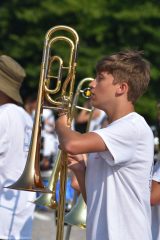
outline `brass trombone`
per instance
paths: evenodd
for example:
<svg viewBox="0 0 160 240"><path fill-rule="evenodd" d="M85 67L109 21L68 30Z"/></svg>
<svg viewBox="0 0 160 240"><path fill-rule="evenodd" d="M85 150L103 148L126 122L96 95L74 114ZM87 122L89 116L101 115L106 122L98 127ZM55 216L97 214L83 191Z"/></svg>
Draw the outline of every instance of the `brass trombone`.
<svg viewBox="0 0 160 240"><path fill-rule="evenodd" d="M82 195L81 193L76 202L77 203L72 203L74 204L72 208L69 213L66 214L64 218L64 222L68 224L68 227L66 233L66 240L68 240L70 235L71 227L73 225L77 226L83 229L86 228L86 224L87 208L86 204L83 199ZM78 92L82 92L86 98L90 98L91 94L90 88L88 87L81 91L81 85L86 82L86 80L90 82L95 79L92 78L82 80L79 84L76 93L78 96ZM80 109L83 109L87 111L90 111L89 120L87 125L86 132L89 130L91 118L92 118L92 115L94 108L89 109L81 107L77 107ZM75 100L77 99L76 97Z"/></svg>
<svg viewBox="0 0 160 240"><path fill-rule="evenodd" d="M60 216L61 210L61 199L62 195L60 193L59 196L59 206L58 210L57 225L57 233L56 240L62 240L63 238L62 224L59 222L64 223L65 204L65 200L64 202L65 196L65 191L64 191L62 203L63 203L63 215L61 214ZM76 93L79 92L79 93L81 92L84 97L89 98L87 97L91 96L91 92L89 88L87 89L81 90L83 83L89 81L89 82L93 80L94 79L88 78L84 79L83 79L78 86ZM71 106L70 125L71 127L71 120L73 119L74 111L76 108L80 108L77 105L79 95L78 93L78 96L75 96ZM65 176L64 177L66 181L67 177L67 163L66 160L62 166L62 167L66 169L63 172L65 172ZM60 189L63 189L64 184L61 184L62 181L60 176ZM92 109L87 109L90 111L92 111ZM63 151L60 153L63 154ZM66 155L65 160L67 157ZM61 171L62 173L62 169ZM60 228L59 226L60 224Z"/></svg>
<svg viewBox="0 0 160 240"><path fill-rule="evenodd" d="M20 190L47 192L51 192L52 191L44 187L40 173L39 160L40 149L41 129L41 117L43 108L50 108L56 110L64 109L62 111L66 111L68 120L68 125L70 125L71 112L71 105L74 87L75 79L75 73L77 62L77 51L79 40L78 35L75 30L67 26L60 25L52 28L47 32L45 37L43 53L40 78L35 117L30 147L26 164L24 171L18 181L12 185L7 187L10 188ZM65 197L65 188L67 167L66 164L62 164L60 167L60 199L58 209L57 236L56 240L63 240L64 211ZM56 52L57 49L54 47L59 42L65 44L70 50L69 58L69 62L66 67L61 57L56 55L52 55L52 51ZM58 70L57 75L52 75L53 69L53 65L58 65ZM54 79L57 81L55 89L51 89L52 81L50 81ZM61 157L65 163L66 153L62 152ZM60 98L54 98L51 96L56 94L60 94ZM50 103L48 105L44 105L44 100L46 100ZM67 73L64 78L64 73L68 72Z"/></svg>
<svg viewBox="0 0 160 240"><path fill-rule="evenodd" d="M51 192L52 190L52 194L48 193L43 194L37 198L34 202L37 205L41 206L45 206L52 209L56 209L57 207L56 196L55 198L56 192L56 184L58 180L59 177L60 167L61 154L62 154L61 150L59 150L55 161L51 176L50 177L48 187ZM87 77L89 78L85 78L80 81L76 89L76 91L73 100L71 110L71 119L73 119L73 117L76 111L76 109L83 109L87 111L92 112L92 107L91 109L82 107L78 102L79 102L79 98L81 94L85 98L89 98L91 94L90 88L88 87L87 87L83 89L84 84L91 82L94 79Z"/></svg>

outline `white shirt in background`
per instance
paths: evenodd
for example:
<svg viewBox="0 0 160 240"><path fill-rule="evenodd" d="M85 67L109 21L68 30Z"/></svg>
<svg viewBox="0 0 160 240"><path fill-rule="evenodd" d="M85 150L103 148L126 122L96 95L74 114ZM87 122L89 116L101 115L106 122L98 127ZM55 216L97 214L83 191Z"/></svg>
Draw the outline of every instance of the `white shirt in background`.
<svg viewBox="0 0 160 240"><path fill-rule="evenodd" d="M160 240L160 205L157 205L152 207L152 232L153 240ZM160 183L160 161L157 161L154 167L152 180L153 180Z"/></svg>
<svg viewBox="0 0 160 240"><path fill-rule="evenodd" d="M43 117L44 125L43 134L42 134L44 138L43 152L43 156L44 156L48 157L52 155L56 156L57 155L58 147L58 138L55 132L55 118L53 112L49 109L43 109Z"/></svg>
<svg viewBox="0 0 160 240"><path fill-rule="evenodd" d="M22 108L13 104L6 104L1 106L0 107L0 219L0 239L15 240L32 239L32 226L33 216L35 205L31 201L35 200L36 195L32 192L15 190L4 188L4 186L8 186L12 184L18 180L24 170L28 153L31 136L32 128L32 120L29 114Z"/></svg>

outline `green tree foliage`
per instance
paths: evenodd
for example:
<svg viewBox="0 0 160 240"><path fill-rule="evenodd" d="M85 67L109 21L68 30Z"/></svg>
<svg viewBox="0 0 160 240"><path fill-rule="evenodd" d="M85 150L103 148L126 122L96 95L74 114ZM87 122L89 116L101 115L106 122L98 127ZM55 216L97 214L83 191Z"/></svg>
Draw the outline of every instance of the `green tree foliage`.
<svg viewBox="0 0 160 240"><path fill-rule="evenodd" d="M156 119L156 102L159 101L160 77L159 65L160 48L159 44L160 34L160 2L157 0L137 0L131 1L125 0L121 1L115 0L83 0L79 1L71 0L56 0L58 1L48 0L43 1L41 0L2 0L0 4L0 26L1 32L0 37L1 47L0 52L6 54L10 55L16 59L25 67L27 74L25 85L27 90L27 87L34 88L38 85L44 38L45 34L50 27L57 25L67 25L74 28L78 32L80 39L80 44L78 58L78 64L76 78L77 81L85 77L94 77L95 71L95 65L98 59L107 54L124 49L128 49L132 48L144 51L144 55L151 63L151 81L149 89L145 96L139 100L136 107L139 112L147 117L151 123Z"/></svg>

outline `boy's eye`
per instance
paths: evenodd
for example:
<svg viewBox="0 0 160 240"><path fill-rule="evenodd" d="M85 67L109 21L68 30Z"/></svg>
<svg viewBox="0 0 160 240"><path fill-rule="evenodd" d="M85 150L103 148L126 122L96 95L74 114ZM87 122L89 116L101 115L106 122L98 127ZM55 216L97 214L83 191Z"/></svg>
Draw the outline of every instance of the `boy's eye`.
<svg viewBox="0 0 160 240"><path fill-rule="evenodd" d="M96 80L97 78L97 81L103 80L101 79L105 78L101 75L98 75L100 76L97 76Z"/></svg>

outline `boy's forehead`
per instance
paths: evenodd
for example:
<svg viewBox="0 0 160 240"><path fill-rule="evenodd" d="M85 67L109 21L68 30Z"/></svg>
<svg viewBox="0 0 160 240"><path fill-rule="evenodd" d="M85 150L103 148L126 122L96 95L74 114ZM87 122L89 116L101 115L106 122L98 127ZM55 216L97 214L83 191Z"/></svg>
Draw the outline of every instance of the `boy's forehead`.
<svg viewBox="0 0 160 240"><path fill-rule="evenodd" d="M98 75L103 75L110 74L109 71L105 70L100 70L102 71L97 71L96 75L97 74Z"/></svg>

